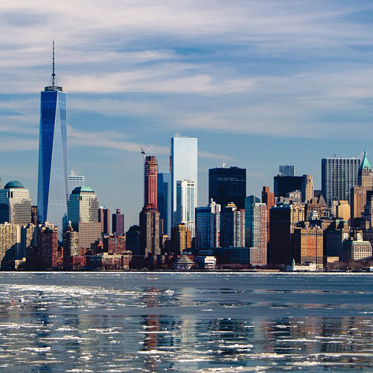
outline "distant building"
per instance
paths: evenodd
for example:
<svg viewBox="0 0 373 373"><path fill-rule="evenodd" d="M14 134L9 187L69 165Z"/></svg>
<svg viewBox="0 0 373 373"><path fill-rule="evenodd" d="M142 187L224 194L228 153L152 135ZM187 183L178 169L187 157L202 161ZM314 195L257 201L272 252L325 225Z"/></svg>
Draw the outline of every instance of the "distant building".
<svg viewBox="0 0 373 373"><path fill-rule="evenodd" d="M221 206L215 203L212 199L209 206L203 207L197 207L195 211L196 221L196 249L208 249L215 248L220 246L220 216Z"/></svg>
<svg viewBox="0 0 373 373"><path fill-rule="evenodd" d="M5 263L12 260L17 259L17 254L19 250L21 242L21 226L16 224L11 224L7 222L0 224L0 265L3 269Z"/></svg>
<svg viewBox="0 0 373 373"><path fill-rule="evenodd" d="M228 168L221 167L217 168L209 169L209 200L213 199L215 202L223 207L232 202L236 205L238 209L244 209L245 205L246 189L246 169L243 168L233 167Z"/></svg>
<svg viewBox="0 0 373 373"><path fill-rule="evenodd" d="M132 225L126 233L126 248L134 254L132 255L140 255L140 227L137 225Z"/></svg>
<svg viewBox="0 0 373 373"><path fill-rule="evenodd" d="M101 238L101 223L98 222L98 201L95 192L89 187L79 187L75 188L69 198L68 211L68 220L70 221L74 231L79 232L79 247L90 248L93 243Z"/></svg>
<svg viewBox="0 0 373 373"><path fill-rule="evenodd" d="M124 235L125 232L124 227L124 214L121 214L120 209L116 209L116 213L114 214L112 214L112 230L113 234L120 236Z"/></svg>
<svg viewBox="0 0 373 373"><path fill-rule="evenodd" d="M160 255L161 252L160 247L160 214L157 208L157 160L155 156L146 156L144 164L144 206L139 216L140 224L140 254L146 256L153 256Z"/></svg>
<svg viewBox="0 0 373 373"><path fill-rule="evenodd" d="M345 240L343 243L342 254L342 260L345 262L351 261L368 260L372 258L372 244L368 241L364 241L362 237L362 233L356 233L352 236L351 236L349 240Z"/></svg>
<svg viewBox="0 0 373 373"><path fill-rule="evenodd" d="M185 224L188 228L190 232L192 237L195 237L195 196L196 190L194 181L190 180L177 180L177 201L176 216L177 214L176 223L179 224Z"/></svg>
<svg viewBox="0 0 373 373"><path fill-rule="evenodd" d="M98 210L98 222L102 223L101 224L101 233L107 235L108 235L111 233L110 226L110 209L100 206Z"/></svg>
<svg viewBox="0 0 373 373"><path fill-rule="evenodd" d="M357 185L361 186L367 190L372 190L373 188L373 173L372 168L368 160L366 150L364 150L364 155L359 168L358 173L358 181Z"/></svg>
<svg viewBox="0 0 373 373"><path fill-rule="evenodd" d="M12 224L26 225L30 223L31 209L31 201L28 189L25 189L21 183L17 181L11 181L6 184L4 188L0 190L0 223L8 222Z"/></svg>
<svg viewBox="0 0 373 373"><path fill-rule="evenodd" d="M66 217L67 213L68 191L68 162L66 106L66 94L61 87L56 84L54 70L54 57L53 62L52 82L41 93L39 149L38 186L38 197L37 199L39 223L48 222L58 227L59 240L62 241L62 236L63 230L67 224ZM53 48L53 57L54 55L54 46Z"/></svg>
<svg viewBox="0 0 373 373"><path fill-rule="evenodd" d="M346 200L350 202L351 189L358 184L358 172L361 161L357 158L323 158L321 162L322 172L322 193L328 205L331 206L333 199L340 200Z"/></svg>
<svg viewBox="0 0 373 373"><path fill-rule="evenodd" d="M293 177L294 175L294 165L280 165L279 168L279 176L286 176Z"/></svg>
<svg viewBox="0 0 373 373"><path fill-rule="evenodd" d="M189 180L194 182L195 193L194 194L194 207L198 206L198 138L180 137L173 137L171 140L171 156L170 161L172 192L172 222L171 227L175 225L177 221L177 181L182 180Z"/></svg>
<svg viewBox="0 0 373 373"><path fill-rule="evenodd" d="M171 177L171 173L158 173L157 191L158 195L158 209L160 213L160 219L163 220L163 227L164 233L169 236L171 235L172 213L172 205L171 207L172 199L172 190Z"/></svg>
<svg viewBox="0 0 373 373"><path fill-rule="evenodd" d="M270 192L269 188L268 186L264 186L262 192L262 203L265 203L267 207L267 242L271 241L270 240L270 210L275 204L275 200L274 193Z"/></svg>
<svg viewBox="0 0 373 373"><path fill-rule="evenodd" d="M287 197L289 193L298 190L300 191L302 188L303 177L301 176L282 176L278 175L274 177L274 191L275 197Z"/></svg>
<svg viewBox="0 0 373 373"><path fill-rule="evenodd" d="M185 251L189 250L191 247L191 233L186 224L179 224L172 228L171 239L171 248L173 253L178 254L182 254L184 250Z"/></svg>
<svg viewBox="0 0 373 373"><path fill-rule="evenodd" d="M260 199L252 195L245 198L245 239L246 247L250 247L250 264L254 266L262 266L267 264L267 207L265 203L260 203Z"/></svg>
<svg viewBox="0 0 373 373"><path fill-rule="evenodd" d="M245 247L245 210L238 210L234 203L229 203L226 207L222 208L220 216L220 243L221 247Z"/></svg>
<svg viewBox="0 0 373 373"><path fill-rule="evenodd" d="M297 203L292 204L286 204L272 207L270 211L270 226L271 236L269 244L269 251L268 255L269 263L278 264L290 264L292 257L292 244L294 229L297 224L305 220L305 212L304 205Z"/></svg>
<svg viewBox="0 0 373 373"><path fill-rule="evenodd" d="M69 175L68 178L68 194L69 196L76 187L81 187L85 186L85 176L79 175Z"/></svg>
<svg viewBox="0 0 373 373"><path fill-rule="evenodd" d="M307 263L315 263L318 268L322 269L323 265L324 256L323 243L323 229L317 227L307 226L302 227L294 227L293 248L293 256L296 263L303 265Z"/></svg>
<svg viewBox="0 0 373 373"><path fill-rule="evenodd" d="M307 202L314 198L314 188L312 175L303 175L302 178L302 185L301 189L302 197L302 202L308 203Z"/></svg>

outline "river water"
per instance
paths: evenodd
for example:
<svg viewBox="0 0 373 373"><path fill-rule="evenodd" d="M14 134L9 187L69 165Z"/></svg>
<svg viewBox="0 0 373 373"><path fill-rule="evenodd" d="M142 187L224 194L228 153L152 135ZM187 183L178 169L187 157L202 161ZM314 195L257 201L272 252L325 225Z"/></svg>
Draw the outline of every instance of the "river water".
<svg viewBox="0 0 373 373"><path fill-rule="evenodd" d="M9 372L287 372L373 372L373 274L363 274L221 273L103 273L74 273L60 272L28 273L0 272L0 371Z"/></svg>

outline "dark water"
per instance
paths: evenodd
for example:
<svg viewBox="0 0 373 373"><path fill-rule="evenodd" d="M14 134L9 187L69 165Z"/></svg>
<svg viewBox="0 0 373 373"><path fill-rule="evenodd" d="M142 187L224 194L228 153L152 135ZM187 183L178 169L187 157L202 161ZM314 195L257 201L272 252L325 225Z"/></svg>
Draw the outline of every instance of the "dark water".
<svg viewBox="0 0 373 373"><path fill-rule="evenodd" d="M0 370L6 372L270 372L373 372L373 274L285 274L235 273L4 273L0 274Z"/></svg>

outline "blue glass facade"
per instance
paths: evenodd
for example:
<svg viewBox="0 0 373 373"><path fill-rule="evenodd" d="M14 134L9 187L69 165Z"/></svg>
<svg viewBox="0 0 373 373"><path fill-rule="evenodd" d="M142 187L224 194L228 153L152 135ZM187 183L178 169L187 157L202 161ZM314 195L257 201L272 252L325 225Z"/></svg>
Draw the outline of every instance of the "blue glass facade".
<svg viewBox="0 0 373 373"><path fill-rule="evenodd" d="M61 88L53 85L45 88L41 93L40 135L39 136L39 160L38 183L38 217L39 223L47 222L58 226L59 239L62 239L63 228L66 222L68 194L67 141L66 112L66 95Z"/></svg>

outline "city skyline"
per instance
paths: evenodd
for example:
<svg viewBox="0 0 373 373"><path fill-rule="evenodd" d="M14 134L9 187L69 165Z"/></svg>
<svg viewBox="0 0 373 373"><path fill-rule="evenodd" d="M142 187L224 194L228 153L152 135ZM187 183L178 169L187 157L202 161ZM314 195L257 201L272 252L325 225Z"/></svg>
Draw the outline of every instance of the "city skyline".
<svg viewBox="0 0 373 373"><path fill-rule="evenodd" d="M151 151L159 159L159 172L168 172L169 139L177 134L199 138L198 206L208 205L208 169L226 165L247 168L247 194L259 196L263 185L269 185L273 191L273 178L281 164L295 164L296 175L313 174L315 189L321 189L320 159L334 157L361 157L364 149L371 150L366 140L372 135L369 125L373 114L369 102L371 95L371 51L373 30L368 21L373 6L360 1L317 3L235 1L228 6L211 2L180 4L164 1L156 5L144 1L139 4L110 4L104 9L100 3L92 3L89 11L78 11L83 4L73 5L68 0L57 9L48 3L37 5L24 2L2 5L0 12L5 16L3 35L7 35L2 52L2 101L0 109L2 165L0 176L5 183L17 179L29 190L32 201L36 205L40 87L49 84L52 39L56 40L56 68L59 82L68 93L68 118L69 168L86 177L86 184L95 190L100 204L114 210L119 207L126 217L126 228L135 223L142 204L142 194L139 190L142 178L142 163L141 148L158 139L158 144ZM59 28L62 23L70 27Z"/></svg>

